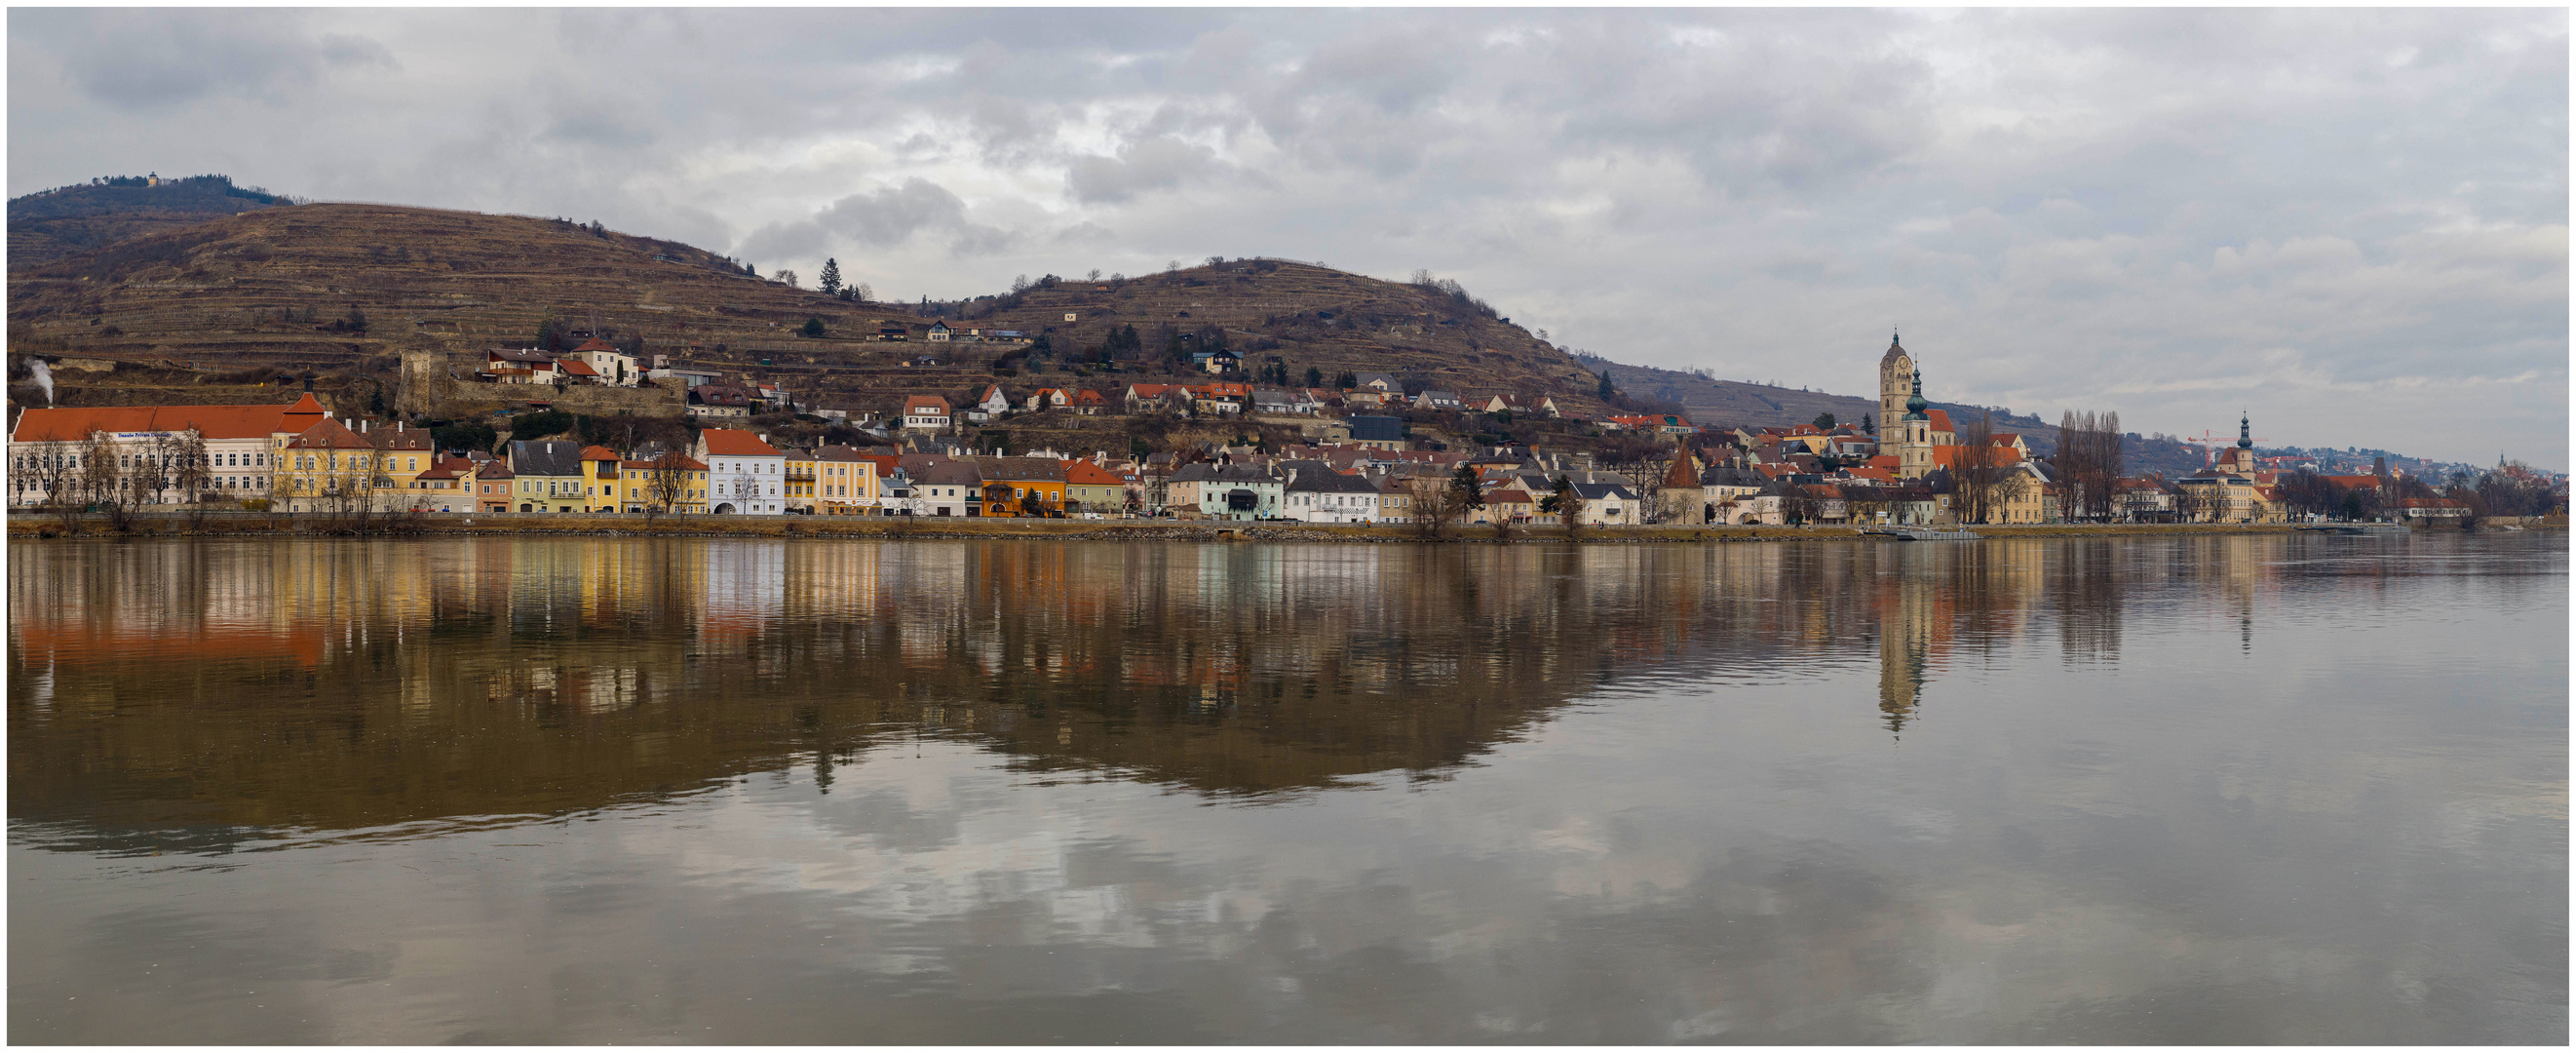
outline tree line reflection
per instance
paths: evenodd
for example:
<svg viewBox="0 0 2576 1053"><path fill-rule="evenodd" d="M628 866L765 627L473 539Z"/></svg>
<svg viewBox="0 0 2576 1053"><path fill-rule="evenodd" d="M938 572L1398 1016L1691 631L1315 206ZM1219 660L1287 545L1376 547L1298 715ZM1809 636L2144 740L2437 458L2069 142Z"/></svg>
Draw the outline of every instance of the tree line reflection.
<svg viewBox="0 0 2576 1053"><path fill-rule="evenodd" d="M1971 545L1819 544L1484 546L494 539L421 542L202 543L22 546L9 584L12 825L38 841L140 850L559 817L706 787L749 773L807 767L827 793L835 770L917 735L967 739L1036 774L1149 780L1227 801L1328 790L1389 773L1443 779L1609 684L1671 682L1833 694L1846 679L1804 675L1872 660L1878 667L1875 720L1894 736L1929 718L1925 687L2048 626L2064 662L2117 664L2122 628L2141 588L2167 577L2218 578L2248 622L2279 542L2245 537L2158 543L1994 541Z"/></svg>

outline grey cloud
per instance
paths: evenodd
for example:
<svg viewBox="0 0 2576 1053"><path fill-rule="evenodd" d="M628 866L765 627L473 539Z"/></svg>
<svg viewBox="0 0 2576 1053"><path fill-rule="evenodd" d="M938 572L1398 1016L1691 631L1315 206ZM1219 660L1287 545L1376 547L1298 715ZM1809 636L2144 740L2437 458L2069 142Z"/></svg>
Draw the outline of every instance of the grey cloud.
<svg viewBox="0 0 2576 1053"><path fill-rule="evenodd" d="M844 197L819 212L814 222L866 245L885 246L901 242L924 228L962 226L965 204L957 195L934 183L916 176L900 185Z"/></svg>
<svg viewBox="0 0 2576 1053"><path fill-rule="evenodd" d="M100 23L65 53L65 75L75 87L98 99L123 108L164 108L218 93L280 101L284 90L310 87L336 71L396 67L392 54L377 41L349 34L303 32L289 13L146 10L99 12Z"/></svg>
<svg viewBox="0 0 2576 1053"><path fill-rule="evenodd" d="M726 240L763 265L807 269L864 248L875 280L945 296L993 292L1015 273L1154 270L1166 259L1258 253L1331 261L1372 274L1455 273L1511 316L1609 356L1847 390L1886 321L1943 354L1925 376L1939 397L2015 405L2104 404L2145 430L2198 431L2208 395L2169 391L2173 378L2257 375L2276 392L2278 431L2303 443L2388 445L2362 406L2423 422L2420 452L2492 457L2495 441L2565 464L2568 16L2562 11L1280 11L1042 10L97 11L37 9L12 13L10 177L14 194L121 170L218 171L288 192L601 219L624 230ZM1728 318L1724 341L1648 320L1676 301ZM2535 377L2481 388L2470 377Z"/></svg>
<svg viewBox="0 0 2576 1053"><path fill-rule="evenodd" d="M1075 158L1069 167L1066 184L1076 198L1084 203L1123 202L1145 192L1175 188L1187 180L1226 171L1211 149L1162 136L1129 143L1117 157L1087 156Z"/></svg>

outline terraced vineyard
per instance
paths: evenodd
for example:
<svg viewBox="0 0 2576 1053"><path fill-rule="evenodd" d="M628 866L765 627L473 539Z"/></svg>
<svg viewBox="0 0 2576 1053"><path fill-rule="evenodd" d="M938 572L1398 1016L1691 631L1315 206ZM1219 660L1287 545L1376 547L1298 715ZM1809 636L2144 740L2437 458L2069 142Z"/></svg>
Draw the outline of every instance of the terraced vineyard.
<svg viewBox="0 0 2576 1053"><path fill-rule="evenodd" d="M906 307L846 301L747 275L704 249L548 219L364 204L317 204L259 210L136 238L14 269L8 282L11 351L120 362L115 373L60 372L63 401L120 403L170 398L175 385L200 402L273 398L255 385L283 374L319 373L326 389L394 383L399 351L429 348L470 355L494 345L526 346L550 313L577 327L642 338L646 353L667 352L694 365L780 381L830 407L888 409L909 392L965 394L997 379L994 360L1024 345L995 343L922 344L929 319ZM1275 355L1291 374L1384 371L1463 393L1550 393L1569 408L1594 409L1595 377L1556 348L1440 289L1368 278L1311 264L1243 260L1110 283L1067 281L945 308L968 324L1044 336L1054 358L1010 364L1023 371L1006 386L1117 386L1131 380L1169 381L1185 374L1164 352L1185 331L1191 347L1215 333L1256 368ZM1131 324L1146 345L1098 376L1075 377L1075 360ZM887 321L911 327L905 344L873 339ZM824 338L797 335L809 317L823 322ZM40 398L24 383L11 384L12 399ZM367 322L363 333L347 327L353 310ZM937 366L905 364L927 354Z"/></svg>

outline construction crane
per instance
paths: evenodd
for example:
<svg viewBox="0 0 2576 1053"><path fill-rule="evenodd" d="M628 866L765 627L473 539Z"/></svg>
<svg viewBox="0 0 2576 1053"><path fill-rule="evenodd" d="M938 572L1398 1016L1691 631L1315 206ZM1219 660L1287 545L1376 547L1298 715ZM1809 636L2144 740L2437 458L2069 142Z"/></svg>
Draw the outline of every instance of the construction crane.
<svg viewBox="0 0 2576 1053"><path fill-rule="evenodd" d="M2201 436L2186 436L2178 438L2180 442L2204 446L2205 468L2214 468L2216 449L2233 444L2244 436L2222 436L2205 430ZM2251 441L2258 443L2270 441L2256 436Z"/></svg>

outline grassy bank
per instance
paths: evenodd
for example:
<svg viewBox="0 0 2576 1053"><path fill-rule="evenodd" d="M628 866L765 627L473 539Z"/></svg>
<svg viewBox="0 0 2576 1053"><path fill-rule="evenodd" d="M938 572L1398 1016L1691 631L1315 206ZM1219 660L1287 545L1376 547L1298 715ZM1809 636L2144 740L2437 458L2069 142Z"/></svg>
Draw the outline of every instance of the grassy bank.
<svg viewBox="0 0 2576 1053"><path fill-rule="evenodd" d="M1362 542L1412 542L1426 540L1414 528L1398 526L1145 520L1131 521L820 517L751 517L479 514L375 521L366 532L371 536L518 536L919 538L924 539L1041 538L1072 540L1206 540ZM324 517L250 513L191 518L181 515L134 516L122 532L95 515L69 530L57 516L12 515L9 522L10 538L348 536L358 532ZM1606 527L1581 530L1577 540L1588 542L1645 543L1848 540L1864 536L1853 527ZM2259 535L2293 533L2293 525L2151 524L2063 525L1973 527L1988 539L2082 537ZM1489 527L1453 529L1447 540L1490 544L1498 539ZM1509 541L1563 541L1563 531L1550 528L1512 530Z"/></svg>

